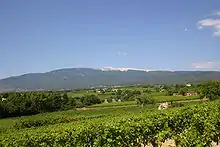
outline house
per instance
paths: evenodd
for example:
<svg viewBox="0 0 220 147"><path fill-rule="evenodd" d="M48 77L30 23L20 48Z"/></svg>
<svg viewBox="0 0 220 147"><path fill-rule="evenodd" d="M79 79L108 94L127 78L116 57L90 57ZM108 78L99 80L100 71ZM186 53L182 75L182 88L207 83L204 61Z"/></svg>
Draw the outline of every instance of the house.
<svg viewBox="0 0 220 147"><path fill-rule="evenodd" d="M196 92L192 93L189 92L184 95L186 96L198 96L198 92L197 94Z"/></svg>

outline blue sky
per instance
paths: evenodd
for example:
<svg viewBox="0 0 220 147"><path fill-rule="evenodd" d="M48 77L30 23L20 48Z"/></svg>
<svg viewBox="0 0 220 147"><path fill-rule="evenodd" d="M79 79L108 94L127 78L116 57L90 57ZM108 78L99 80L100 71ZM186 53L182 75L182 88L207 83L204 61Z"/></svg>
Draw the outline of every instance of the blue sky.
<svg viewBox="0 0 220 147"><path fill-rule="evenodd" d="M220 66L220 0L184 0L180 1L174 0L86 0L28 0L0 0L0 78L32 72L43 72L61 68L72 67L90 67L95 68L110 67L124 67L135 68L185 70L218 70Z"/></svg>

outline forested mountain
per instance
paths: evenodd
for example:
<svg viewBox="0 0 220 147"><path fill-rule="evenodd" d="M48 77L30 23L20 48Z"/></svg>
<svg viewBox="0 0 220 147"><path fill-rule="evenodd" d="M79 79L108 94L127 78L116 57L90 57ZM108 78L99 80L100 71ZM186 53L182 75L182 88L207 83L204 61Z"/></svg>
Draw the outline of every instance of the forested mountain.
<svg viewBox="0 0 220 147"><path fill-rule="evenodd" d="M40 90L52 90L71 89L75 89L95 87L100 85L104 86L119 85L142 84L174 84L195 83L211 80L220 80L220 72L212 71L173 71L175 72L167 71L148 71L150 72L135 70L121 71L117 70L111 71L105 71L97 69L87 68L71 68L69 69L62 69L44 73L32 73L14 77L10 77L5 79L0 80L0 92L8 91L25 90L31 91Z"/></svg>

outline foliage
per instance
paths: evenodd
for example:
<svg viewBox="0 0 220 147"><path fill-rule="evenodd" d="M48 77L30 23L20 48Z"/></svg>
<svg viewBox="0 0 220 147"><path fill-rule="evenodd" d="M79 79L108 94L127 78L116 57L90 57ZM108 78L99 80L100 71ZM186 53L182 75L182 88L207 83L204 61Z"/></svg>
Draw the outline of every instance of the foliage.
<svg viewBox="0 0 220 147"><path fill-rule="evenodd" d="M144 95L140 96L137 96L136 99L137 105L142 106L142 107L149 104L153 104L156 102L148 95Z"/></svg>
<svg viewBox="0 0 220 147"><path fill-rule="evenodd" d="M115 94L118 94L116 95L117 99L121 99L123 101L130 101L135 100L135 96L140 95L141 95L141 92L137 90L125 90L123 91L119 91Z"/></svg>
<svg viewBox="0 0 220 147"><path fill-rule="evenodd" d="M156 97L152 96L152 97L155 101L156 102L168 102L175 101L190 100L198 99L201 97L197 96L158 96Z"/></svg>
<svg viewBox="0 0 220 147"><path fill-rule="evenodd" d="M86 106L89 106L95 104L100 104L101 102L101 100L95 95L86 95L88 96L84 96L80 98L80 102Z"/></svg>
<svg viewBox="0 0 220 147"><path fill-rule="evenodd" d="M202 97L206 97L210 99L211 100L219 99L220 97L220 81L208 81L210 82L206 82L199 85L200 89L200 90Z"/></svg>
<svg viewBox="0 0 220 147"><path fill-rule="evenodd" d="M0 117L9 117L18 116L29 115L47 112L51 112L55 111L64 110L76 107L87 106L94 104L98 104L102 102L101 101L97 96L93 95L88 95L77 99L69 97L66 93L56 92L31 92L15 93L16 92L12 93L2 94L0 97L0 99L4 98L4 100L0 100Z"/></svg>
<svg viewBox="0 0 220 147"><path fill-rule="evenodd" d="M43 127L35 130L33 129L24 129L20 132L13 132L0 136L0 146L72 146L110 146L114 147L131 146L143 146L150 143L155 147L159 146L166 140L170 139L174 140L177 146L185 146L189 147L202 146L211 146L212 141L218 142L220 135L220 102L211 102L194 106L185 107L169 109L164 111L159 111L145 112L141 115L135 116L131 114L124 113L125 117L118 117L110 119L109 117L101 118L94 120L92 120L73 126L73 124L65 125L57 124L54 129Z"/></svg>
<svg viewBox="0 0 220 147"><path fill-rule="evenodd" d="M183 107L185 105L183 103L177 102L171 102L171 107Z"/></svg>
<svg viewBox="0 0 220 147"><path fill-rule="evenodd" d="M185 93L199 93L198 88L198 86L196 85L192 85L188 87L185 85L173 85L169 86L166 86L167 97L168 96L173 96L173 94L176 94L181 95L183 96L187 94Z"/></svg>
<svg viewBox="0 0 220 147"><path fill-rule="evenodd" d="M76 117L66 116L62 116L53 118L49 117L45 119L46 118L40 119L22 119L24 118L19 119L14 123L13 128L18 129L30 128L35 127L44 126L53 124L64 123L72 122L76 121L90 119L103 117L101 115L99 116L86 116L88 117L82 116Z"/></svg>
<svg viewBox="0 0 220 147"><path fill-rule="evenodd" d="M109 103L105 103L93 105L91 106L92 108L105 107L121 106L129 106L136 105L136 102L134 101L122 101L124 102L119 102Z"/></svg>

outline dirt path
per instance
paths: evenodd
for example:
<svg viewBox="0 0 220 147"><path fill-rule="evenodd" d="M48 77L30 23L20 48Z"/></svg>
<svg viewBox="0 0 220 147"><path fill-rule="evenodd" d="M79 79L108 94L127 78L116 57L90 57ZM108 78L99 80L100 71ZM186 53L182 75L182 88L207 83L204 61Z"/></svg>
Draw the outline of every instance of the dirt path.
<svg viewBox="0 0 220 147"><path fill-rule="evenodd" d="M110 108L119 108L134 107L138 105L127 105L125 106L114 106L102 107L90 108L86 107L82 108L76 108L76 110L98 110ZM174 101L180 103L183 102L181 103L188 102L194 102L207 101L208 99L209 98L205 98L201 99L197 99L191 100L186 100ZM158 103L156 104L160 104L162 103Z"/></svg>

